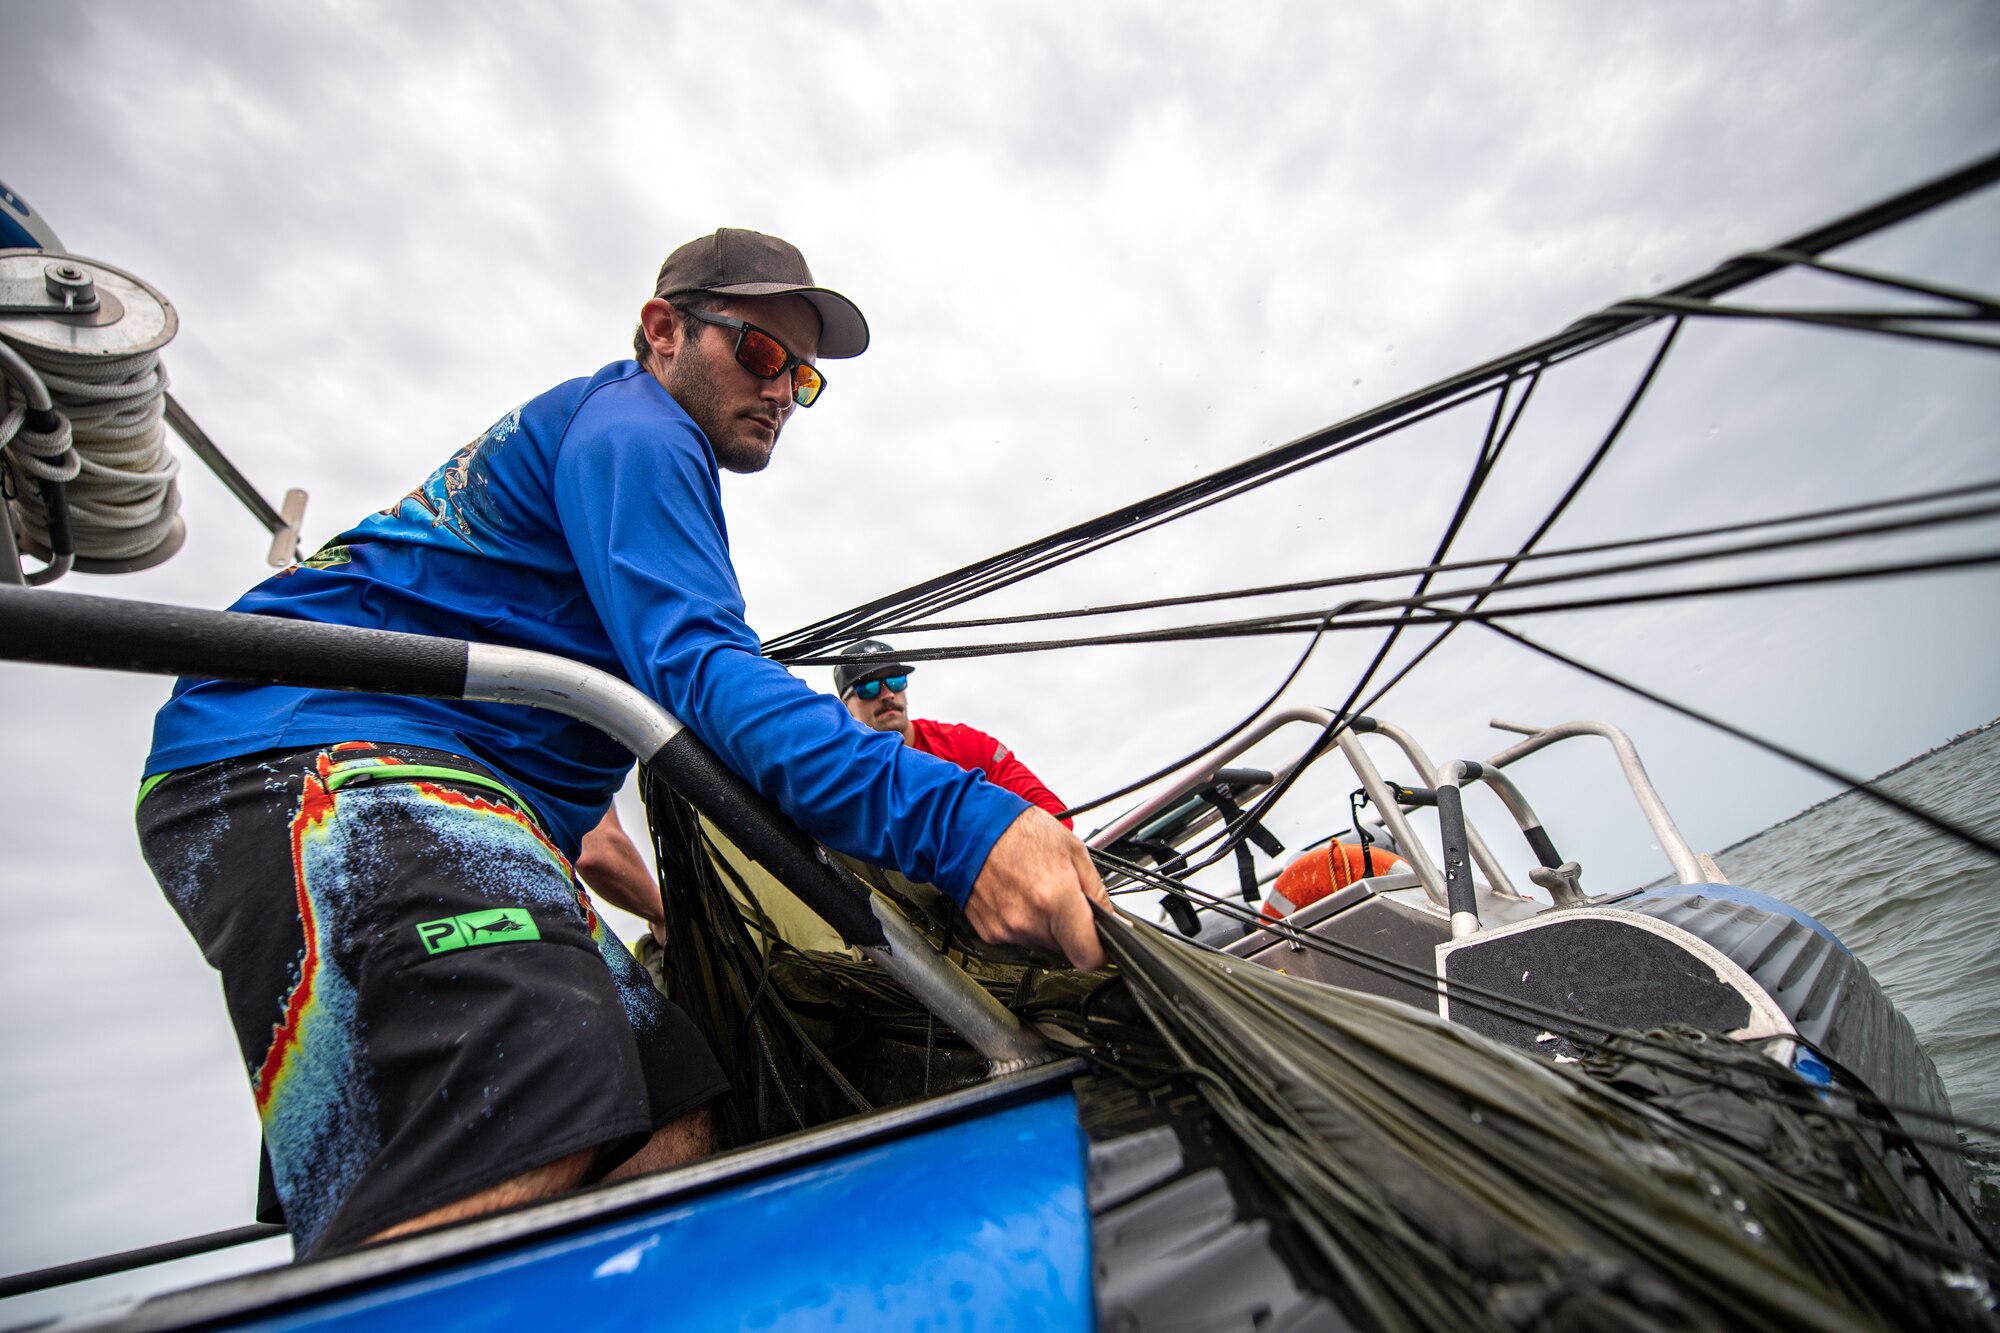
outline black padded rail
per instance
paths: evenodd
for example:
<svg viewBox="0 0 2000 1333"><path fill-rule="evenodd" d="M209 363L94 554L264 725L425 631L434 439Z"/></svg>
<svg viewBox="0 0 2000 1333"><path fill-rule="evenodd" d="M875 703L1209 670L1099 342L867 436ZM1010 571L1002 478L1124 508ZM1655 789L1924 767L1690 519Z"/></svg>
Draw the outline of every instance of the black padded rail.
<svg viewBox="0 0 2000 1333"><path fill-rule="evenodd" d="M0 660L397 695L464 698L469 646L466 641L22 588L0 586ZM883 947L888 943L860 885L821 859L814 844L788 818L721 762L689 731L684 729L647 761L733 841L794 891L852 944Z"/></svg>
<svg viewBox="0 0 2000 1333"><path fill-rule="evenodd" d="M1523 830L1524 836L1543 867L1555 869L1562 867L1563 860L1543 826L1537 825Z"/></svg>
<svg viewBox="0 0 2000 1333"><path fill-rule="evenodd" d="M883 927L868 906L868 891L851 876L821 858L818 847L788 817L715 756L690 730L682 729L645 762L670 787L683 796L745 853L774 875L851 944L862 947L887 947Z"/></svg>
<svg viewBox="0 0 2000 1333"><path fill-rule="evenodd" d="M1477 915L1476 896L1469 862L1468 843L1460 788L1446 781L1435 790L1440 832L1441 851L1446 875L1447 907L1451 914L1468 913Z"/></svg>
<svg viewBox="0 0 2000 1333"><path fill-rule="evenodd" d="M459 640L25 588L0 586L0 660L363 692L461 698L465 690L468 644Z"/></svg>

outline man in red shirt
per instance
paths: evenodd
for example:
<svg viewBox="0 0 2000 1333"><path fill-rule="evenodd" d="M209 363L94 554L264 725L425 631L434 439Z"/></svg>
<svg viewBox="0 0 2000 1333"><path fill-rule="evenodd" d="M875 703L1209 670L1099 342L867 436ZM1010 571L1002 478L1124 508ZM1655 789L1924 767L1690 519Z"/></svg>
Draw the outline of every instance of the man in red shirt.
<svg viewBox="0 0 2000 1333"><path fill-rule="evenodd" d="M906 744L970 771L982 772L986 779L1018 795L1072 825L1063 815L1066 805L1002 743L989 734L967 725L910 718L907 707L907 678L915 667L893 660L893 649L881 640L862 640L844 649L842 656L857 659L834 668L834 690L856 720L877 731L898 731Z"/></svg>

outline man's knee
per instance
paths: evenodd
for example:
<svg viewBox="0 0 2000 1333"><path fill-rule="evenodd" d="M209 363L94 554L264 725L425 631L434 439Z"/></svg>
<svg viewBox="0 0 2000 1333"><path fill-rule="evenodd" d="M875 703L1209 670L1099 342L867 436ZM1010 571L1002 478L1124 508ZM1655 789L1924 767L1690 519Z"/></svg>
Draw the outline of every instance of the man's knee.
<svg viewBox="0 0 2000 1333"><path fill-rule="evenodd" d="M712 1121L709 1106L703 1105L660 1127L641 1148L607 1175L605 1180L616 1181L667 1169L700 1159L714 1153Z"/></svg>
<svg viewBox="0 0 2000 1333"><path fill-rule="evenodd" d="M574 1190L585 1180L600 1149L585 1149L369 1236L364 1244L394 1238L511 1207L550 1199ZM634 1154L604 1176L605 1181L615 1181L663 1170L708 1156L715 1150L709 1106L703 1105L660 1127Z"/></svg>
<svg viewBox="0 0 2000 1333"><path fill-rule="evenodd" d="M426 1230L507 1208L553 1198L575 1189L586 1177L599 1150L589 1147L371 1235L362 1243L370 1243Z"/></svg>

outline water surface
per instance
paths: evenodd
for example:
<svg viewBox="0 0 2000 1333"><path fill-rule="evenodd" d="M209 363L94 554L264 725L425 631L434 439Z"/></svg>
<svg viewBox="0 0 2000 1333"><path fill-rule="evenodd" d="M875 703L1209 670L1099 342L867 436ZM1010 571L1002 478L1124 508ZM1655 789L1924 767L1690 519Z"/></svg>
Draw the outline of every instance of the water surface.
<svg viewBox="0 0 2000 1333"><path fill-rule="evenodd" d="M1945 1081L1955 1114L1968 1124L1960 1133L1971 1159L1977 1205L1989 1234L2000 1235L2000 1134L1984 1127L2000 1125L2000 910L2000 861L1935 831L1853 790L1811 808L1716 855L1732 881L1784 898L1819 918L1860 958L1910 1021ZM1877 783L1902 799L2000 842L2000 721L1885 773Z"/></svg>

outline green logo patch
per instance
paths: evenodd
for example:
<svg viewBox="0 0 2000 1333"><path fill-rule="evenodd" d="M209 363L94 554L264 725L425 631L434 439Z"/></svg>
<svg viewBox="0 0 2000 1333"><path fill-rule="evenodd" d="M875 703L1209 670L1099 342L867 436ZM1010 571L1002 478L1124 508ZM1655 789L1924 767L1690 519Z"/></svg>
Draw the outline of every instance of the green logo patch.
<svg viewBox="0 0 2000 1333"><path fill-rule="evenodd" d="M433 955L458 949L488 944L541 939L540 932L528 911L520 908L501 908L481 911L420 923L416 928L427 953Z"/></svg>

